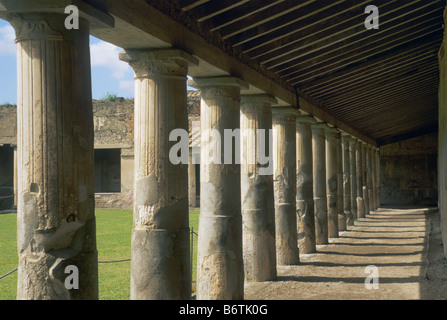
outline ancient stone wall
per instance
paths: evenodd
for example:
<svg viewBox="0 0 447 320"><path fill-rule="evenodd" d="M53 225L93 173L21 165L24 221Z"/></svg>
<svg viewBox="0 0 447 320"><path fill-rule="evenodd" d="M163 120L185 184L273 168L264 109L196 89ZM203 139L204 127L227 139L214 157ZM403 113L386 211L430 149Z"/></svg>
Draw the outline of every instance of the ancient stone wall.
<svg viewBox="0 0 447 320"><path fill-rule="evenodd" d="M121 175L121 192L95 193L95 202L96 208L113 208L132 209L133 199L134 153L134 99L124 99L119 97L113 100L93 100L94 131L95 129L94 141L95 149L121 149L121 161L120 165ZM17 106L13 105L2 105L0 108L0 144L8 145L17 143ZM188 91L188 101L189 128L192 129L192 121L200 121L200 91ZM0 168L0 175L5 176L11 176L1 173L13 169L13 164L9 164ZM195 144L200 143L196 141Z"/></svg>
<svg viewBox="0 0 447 320"><path fill-rule="evenodd" d="M17 106L8 104L6 105L0 105L0 144L7 144L16 143L17 127L16 115L17 113Z"/></svg>
<svg viewBox="0 0 447 320"><path fill-rule="evenodd" d="M438 146L437 141L437 133L433 133L380 147L381 170L381 205L411 205L434 206L438 205L437 159Z"/></svg>
<svg viewBox="0 0 447 320"><path fill-rule="evenodd" d="M438 184L439 188L439 205L441 217L442 229L442 239L444 244L447 244L447 182L446 178L447 174L447 169L446 165L447 159L447 92L446 88L447 84L446 72L447 68L446 49L447 42L446 39L446 35L444 32L444 39L439 52L439 72L440 80L439 84L438 119L438 126L439 130L438 137L439 151L438 160L439 180ZM447 258L447 245L444 246L444 252ZM444 14L444 22L446 18L447 9Z"/></svg>
<svg viewBox="0 0 447 320"><path fill-rule="evenodd" d="M133 112L133 99L121 99L119 98L113 101L105 100L93 100L94 125L95 135L95 148L122 147L122 155L133 155L133 123L134 119Z"/></svg>
<svg viewBox="0 0 447 320"><path fill-rule="evenodd" d="M96 208L114 208L131 209L133 201L133 162L134 151L133 147L134 113L134 103L133 99L126 99L118 98L113 101L105 100L93 100L93 106L95 138L95 149L121 149L121 188L120 192L95 193L95 204Z"/></svg>

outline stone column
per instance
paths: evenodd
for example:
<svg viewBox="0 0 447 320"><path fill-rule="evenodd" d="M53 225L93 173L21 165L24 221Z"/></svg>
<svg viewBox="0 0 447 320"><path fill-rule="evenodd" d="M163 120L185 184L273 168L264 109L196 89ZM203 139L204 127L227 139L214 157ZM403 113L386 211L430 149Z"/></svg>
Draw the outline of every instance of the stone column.
<svg viewBox="0 0 447 320"><path fill-rule="evenodd" d="M369 147L370 163L370 177L371 175L370 182L369 196L370 204L370 211L374 211L376 210L375 203L375 164L374 154L375 155L374 151L374 147L370 145Z"/></svg>
<svg viewBox="0 0 447 320"><path fill-rule="evenodd" d="M368 173L367 175L369 165L367 149L367 145L364 141L362 144L362 194L364 210L364 216L365 216L370 213L369 212L369 205L368 186Z"/></svg>
<svg viewBox="0 0 447 320"><path fill-rule="evenodd" d="M327 208L326 185L326 163L325 140L325 133L326 123L317 123L312 125L312 143L313 175L313 194L314 200L315 222L315 230L316 244L319 245L328 243L328 217Z"/></svg>
<svg viewBox="0 0 447 320"><path fill-rule="evenodd" d="M357 218L364 218L365 216L365 211L363 193L363 176L364 178L363 171L363 142L359 140L357 144L356 157L356 164L357 186L357 194L356 198L357 206Z"/></svg>
<svg viewBox="0 0 447 320"><path fill-rule="evenodd" d="M193 207L193 208L197 207L196 198L196 165L193 160L193 156L191 150L189 155L188 174L188 191L189 207Z"/></svg>
<svg viewBox="0 0 447 320"><path fill-rule="evenodd" d="M372 197L371 188L371 160L370 145L366 144L365 145L365 166L366 183L364 184L366 188L365 203L365 214L370 214L370 211L372 211L371 202L371 195Z"/></svg>
<svg viewBox="0 0 447 320"><path fill-rule="evenodd" d="M376 155L375 159L376 163L376 168L375 172L376 176L376 207L379 208L380 208L380 191L381 187L380 176L380 148L376 148L375 151L375 155Z"/></svg>
<svg viewBox="0 0 447 320"><path fill-rule="evenodd" d="M134 175L134 211L131 248L131 299L139 300L154 299L189 299L191 293L188 206L188 175L189 145L186 103L186 78L188 65L199 63L196 59L185 52L173 49L155 50L138 49L121 52L120 59L129 62L135 73L134 150L135 154ZM185 160L177 163L177 159L171 158L170 150L177 142L177 135L172 142L171 134L176 128L184 131L186 136L181 138L186 145L181 151Z"/></svg>
<svg viewBox="0 0 447 320"><path fill-rule="evenodd" d="M336 135L337 160L337 201L338 223L338 231L346 231L346 215L344 211L344 198L343 187L344 189L343 180L343 152L342 145L341 134L339 131Z"/></svg>
<svg viewBox="0 0 447 320"><path fill-rule="evenodd" d="M358 143L356 139L352 137L349 141L349 152L350 174L350 184L351 184L350 188L351 193L350 197L351 205L351 212L352 214L347 217L347 226L354 226L354 220L357 219L357 178L356 157L357 147Z"/></svg>
<svg viewBox="0 0 447 320"><path fill-rule="evenodd" d="M17 145L13 146L13 183L14 203L14 207L18 208L17 207L17 203L18 189L18 173L17 169L18 163L18 158Z"/></svg>
<svg viewBox="0 0 447 320"><path fill-rule="evenodd" d="M311 125L317 121L309 116L296 116L296 131L297 177L297 190L296 195L297 217L298 242L299 246L299 252L306 254L316 252L315 231L314 203L313 196L313 181L312 148L312 136Z"/></svg>
<svg viewBox="0 0 447 320"><path fill-rule="evenodd" d="M272 119L271 104L276 102L275 98L265 95L246 95L241 97L241 192L243 235L243 252L245 280L250 281L270 281L276 278L275 217L273 182L273 163L265 161L272 151L270 145L272 130Z"/></svg>
<svg viewBox="0 0 447 320"><path fill-rule="evenodd" d="M296 120L297 110L290 107L272 107L273 119L273 154L274 174L275 206L276 244L277 264L282 265L293 265L299 263L299 259L297 231L296 227L297 223L296 216Z"/></svg>
<svg viewBox="0 0 447 320"><path fill-rule="evenodd" d="M343 208L346 218L346 225L353 226L353 220L351 194L351 179L352 175L351 171L350 152L350 143L352 139L349 135L343 134L342 137L343 162Z"/></svg>
<svg viewBox="0 0 447 320"><path fill-rule="evenodd" d="M336 137L338 130L334 128L325 127L325 136L326 144L325 142L326 152L326 186L327 204L328 226L328 237L333 238L338 237L338 223L337 200L337 156Z"/></svg>
<svg viewBox="0 0 447 320"><path fill-rule="evenodd" d="M98 282L94 196L93 127L89 42L89 23L80 18L78 30L67 30L64 25L65 15L56 13L11 14L7 17L16 31L18 83L18 119L17 150L18 187L17 242L19 257L17 299L98 299ZM64 271L69 264L78 270L79 289L67 289L64 283L69 274Z"/></svg>
<svg viewBox="0 0 447 320"><path fill-rule="evenodd" d="M244 81L231 77L215 77L213 78L194 78L189 84L201 89L201 119L200 204L197 280L197 299L211 300L224 299L243 299L244 289L244 276L242 250L241 184L240 179L240 156L235 154L235 148L230 138L225 139L225 130L231 134L232 131L240 128L240 89L249 87ZM235 142L240 143L237 137Z"/></svg>

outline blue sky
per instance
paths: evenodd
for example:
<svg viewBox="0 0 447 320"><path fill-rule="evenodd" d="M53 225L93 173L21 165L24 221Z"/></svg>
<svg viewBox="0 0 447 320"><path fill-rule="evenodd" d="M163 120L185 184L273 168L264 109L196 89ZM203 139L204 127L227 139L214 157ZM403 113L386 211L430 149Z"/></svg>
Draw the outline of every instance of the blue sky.
<svg viewBox="0 0 447 320"><path fill-rule="evenodd" d="M128 64L119 60L118 54L122 49L93 37L90 37L92 72L92 93L93 99L102 99L108 93L113 93L126 98L132 98L134 94L133 79L134 75L133 71ZM15 35L13 29L8 22L0 19L0 104L10 103L15 105L17 101L16 46L14 42Z"/></svg>

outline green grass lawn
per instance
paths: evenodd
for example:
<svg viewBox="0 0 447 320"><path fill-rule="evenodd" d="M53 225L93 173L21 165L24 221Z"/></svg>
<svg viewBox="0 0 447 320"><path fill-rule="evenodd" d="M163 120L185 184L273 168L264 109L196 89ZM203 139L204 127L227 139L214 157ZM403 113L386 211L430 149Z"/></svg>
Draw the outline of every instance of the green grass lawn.
<svg viewBox="0 0 447 320"><path fill-rule="evenodd" d="M98 261L104 261L130 259L131 251L132 210L114 210L96 209L96 217ZM102 300L112 300L129 299L130 295L130 260L125 262L107 263L99 263L98 267L99 279L99 298ZM16 214L5 214L0 216L0 276L17 267L18 262L16 242ZM0 300L12 300L16 298L17 276L17 272L14 273L0 280ZM190 227L193 227L194 232L198 233L198 221L199 211L194 211L190 210ZM197 241L197 236L194 235L193 264L193 288L195 290Z"/></svg>

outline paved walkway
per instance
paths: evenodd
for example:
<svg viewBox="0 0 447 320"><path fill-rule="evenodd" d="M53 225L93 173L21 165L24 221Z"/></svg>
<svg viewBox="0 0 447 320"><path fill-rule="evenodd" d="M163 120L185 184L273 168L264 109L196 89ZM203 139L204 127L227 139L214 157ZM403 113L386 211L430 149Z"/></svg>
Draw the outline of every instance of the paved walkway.
<svg viewBox="0 0 447 320"><path fill-rule="evenodd" d="M330 239L329 245L317 246L317 253L300 256L301 264L296 266L278 266L278 281L256 283L245 283L245 299L279 299L283 300L320 299L425 299L424 281L426 282L428 244L430 231L430 220L427 212L423 209L387 209L383 208L361 219L346 231L340 233L339 238ZM377 266L378 277L378 288L367 289L365 285L365 279L372 274L370 270L367 274L365 268L370 265ZM366 282L371 285L375 285L372 280Z"/></svg>

